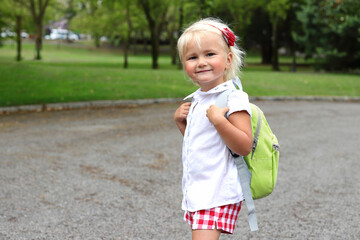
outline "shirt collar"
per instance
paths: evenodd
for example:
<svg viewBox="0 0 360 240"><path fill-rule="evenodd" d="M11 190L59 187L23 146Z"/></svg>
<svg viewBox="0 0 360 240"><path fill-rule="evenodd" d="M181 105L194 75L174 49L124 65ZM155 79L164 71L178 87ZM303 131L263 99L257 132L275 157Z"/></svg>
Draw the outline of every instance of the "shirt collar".
<svg viewBox="0 0 360 240"><path fill-rule="evenodd" d="M195 97L201 95L208 95L222 92L226 90L234 87L231 80L229 80L225 82L221 84L220 84L206 92L201 91L201 89L200 88L196 90L196 91L184 98L184 100L187 100Z"/></svg>

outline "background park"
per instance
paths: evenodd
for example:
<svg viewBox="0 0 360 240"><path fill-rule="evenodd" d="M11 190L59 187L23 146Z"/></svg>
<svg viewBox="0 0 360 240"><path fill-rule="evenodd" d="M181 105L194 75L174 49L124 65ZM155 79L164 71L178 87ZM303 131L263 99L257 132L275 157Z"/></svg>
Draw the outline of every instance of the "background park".
<svg viewBox="0 0 360 240"><path fill-rule="evenodd" d="M140 99L149 98L177 98L185 96L196 88L189 80L185 78L176 54L176 40L183 28L196 19L209 16L218 17L229 23L240 38L238 42L247 53L243 73L241 77L245 90L252 96L341 96L356 97L360 96L359 70L360 66L360 44L359 35L360 17L357 11L360 7L359 1L353 0L283 0L261 1L244 0L236 1L199 0L193 1L180 0L134 1L127 0L111 1L84 0L42 1L3 0L0 9L0 26L2 30L0 53L1 90L0 106L12 106L19 105L96 100ZM54 36L55 31L62 28L66 30L65 34Z"/></svg>
<svg viewBox="0 0 360 240"><path fill-rule="evenodd" d="M243 70L240 76L245 90L262 109L281 146L277 184L271 196L255 201L260 231L250 233L246 218L247 211L244 204L233 236L221 236L222 239L360 239L359 221L360 155L359 149L360 45L360 1L356 0L72 0L0 0L0 110L28 106L42 106L53 103L73 103L103 100L182 99L197 88L185 75L176 55L176 40L188 24L202 17L218 17L228 23L239 37L238 43L247 53ZM178 101L142 106L81 108L59 111L45 111L5 112L0 115L0 239L191 239L191 231L183 220L181 182L182 171L181 154L182 137L172 120Z"/></svg>

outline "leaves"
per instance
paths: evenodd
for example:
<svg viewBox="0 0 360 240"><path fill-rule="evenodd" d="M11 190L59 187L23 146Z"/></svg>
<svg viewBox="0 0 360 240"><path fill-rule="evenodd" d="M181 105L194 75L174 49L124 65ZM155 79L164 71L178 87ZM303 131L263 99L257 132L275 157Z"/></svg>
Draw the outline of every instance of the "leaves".
<svg viewBox="0 0 360 240"><path fill-rule="evenodd" d="M306 55L315 59L319 67L329 70L346 70L360 67L360 43L359 39L360 27L360 17L357 11L360 6L359 1L337 1L337 2L326 0L307 0L306 2L297 13L297 18L301 23L301 33L293 33L294 38L297 43L304 48Z"/></svg>

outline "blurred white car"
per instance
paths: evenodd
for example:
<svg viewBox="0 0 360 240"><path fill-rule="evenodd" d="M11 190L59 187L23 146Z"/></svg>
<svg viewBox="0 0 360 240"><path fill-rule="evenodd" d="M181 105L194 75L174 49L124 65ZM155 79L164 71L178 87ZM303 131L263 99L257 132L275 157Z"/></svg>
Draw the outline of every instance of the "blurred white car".
<svg viewBox="0 0 360 240"><path fill-rule="evenodd" d="M21 32L21 37L25 39L28 39L29 38L29 34L25 32Z"/></svg>
<svg viewBox="0 0 360 240"><path fill-rule="evenodd" d="M2 38L11 37L16 37L16 33L14 32L12 32L8 30L7 30L3 32L1 32L1 36ZM21 37L24 38L29 38L29 34L25 32L21 32Z"/></svg>
<svg viewBox="0 0 360 240"><path fill-rule="evenodd" d="M69 34L69 36L68 36L70 40L79 40L79 36L76 34L70 31Z"/></svg>
<svg viewBox="0 0 360 240"><path fill-rule="evenodd" d="M1 36L2 38L11 37L15 37L16 35L16 33L14 32L8 31L10 30L6 30L3 32L1 32Z"/></svg>
<svg viewBox="0 0 360 240"><path fill-rule="evenodd" d="M51 33L49 35L45 35L44 39L56 40L61 39L78 40L79 40L79 36L74 33L73 32L66 29L51 29Z"/></svg>

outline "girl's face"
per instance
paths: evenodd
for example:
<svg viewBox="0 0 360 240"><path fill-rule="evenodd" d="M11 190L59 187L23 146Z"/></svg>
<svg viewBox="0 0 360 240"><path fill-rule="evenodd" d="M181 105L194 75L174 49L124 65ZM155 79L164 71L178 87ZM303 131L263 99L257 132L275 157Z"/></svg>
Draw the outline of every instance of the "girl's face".
<svg viewBox="0 0 360 240"><path fill-rule="evenodd" d="M230 66L232 59L232 52L227 53L224 48L222 36L215 33L210 32L200 38L200 46L194 41L189 42L187 46L187 50L184 56L184 66L187 73L194 82L200 85L202 91L207 91L222 83L226 81L224 73L226 69Z"/></svg>

